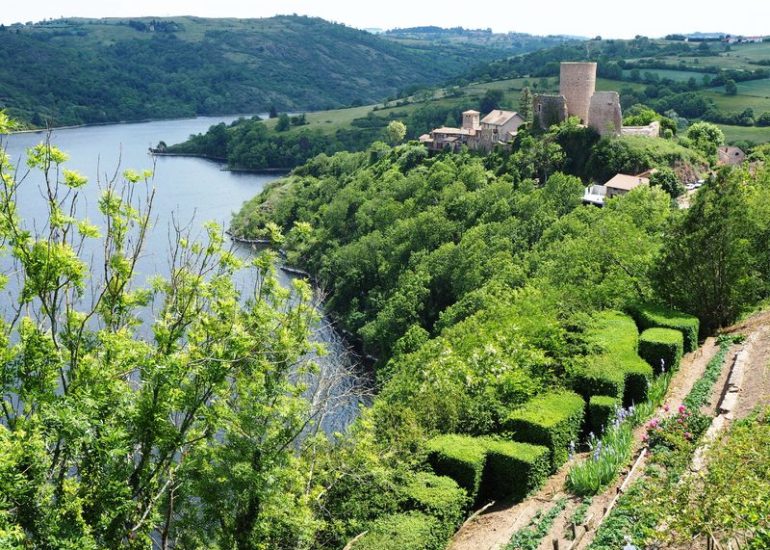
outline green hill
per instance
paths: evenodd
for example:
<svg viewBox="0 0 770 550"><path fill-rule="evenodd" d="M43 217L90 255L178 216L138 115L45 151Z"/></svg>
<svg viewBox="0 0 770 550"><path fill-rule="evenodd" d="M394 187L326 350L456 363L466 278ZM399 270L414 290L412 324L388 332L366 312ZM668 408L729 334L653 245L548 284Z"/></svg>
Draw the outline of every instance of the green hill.
<svg viewBox="0 0 770 550"><path fill-rule="evenodd" d="M426 39L389 39L316 18L296 16L280 16L263 19L205 19L192 17L121 19L64 19L0 28L0 108L6 108L12 117L38 125L50 122L56 125L232 113L264 112L273 106L282 111L316 110L371 103L396 95L399 90L440 83L463 73L477 64L542 46L549 39L519 36L515 42L496 40L488 44L444 42Z"/></svg>

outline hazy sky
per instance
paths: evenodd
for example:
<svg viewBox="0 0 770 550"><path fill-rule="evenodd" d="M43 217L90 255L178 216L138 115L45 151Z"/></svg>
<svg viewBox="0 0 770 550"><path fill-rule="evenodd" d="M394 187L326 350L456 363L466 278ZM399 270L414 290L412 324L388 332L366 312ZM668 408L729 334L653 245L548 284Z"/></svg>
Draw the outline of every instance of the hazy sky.
<svg viewBox="0 0 770 550"><path fill-rule="evenodd" d="M6 1L0 9L0 23L35 21L65 16L104 17L194 15L208 17L262 17L292 13L317 16L361 28L385 28L436 25L445 27L490 28L499 32L512 31L536 34L567 34L588 36L629 37L639 34L655 37L674 32L716 31L748 35L770 34L770 0L734 0L719 2L711 0L646 0L642 1L604 0L530 0L474 1L438 0L431 2L416 0L389 0L378 2L359 0L174 0L113 0L21 1Z"/></svg>

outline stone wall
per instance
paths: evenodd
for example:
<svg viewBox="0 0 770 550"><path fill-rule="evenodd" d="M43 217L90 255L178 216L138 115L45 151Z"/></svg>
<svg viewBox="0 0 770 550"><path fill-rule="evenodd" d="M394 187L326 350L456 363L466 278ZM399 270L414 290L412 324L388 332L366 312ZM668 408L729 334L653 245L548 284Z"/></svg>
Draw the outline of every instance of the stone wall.
<svg viewBox="0 0 770 550"><path fill-rule="evenodd" d="M622 127L621 132L622 135L634 136L651 137L656 138L660 136L660 121L654 121L650 124L645 126L626 126Z"/></svg>
<svg viewBox="0 0 770 550"><path fill-rule="evenodd" d="M567 119L568 113L567 101L563 95L551 95L543 94L534 96L533 105L534 120L539 124L541 129L547 129L554 124L558 124Z"/></svg>
<svg viewBox="0 0 770 550"><path fill-rule="evenodd" d="M619 94L614 91L595 92L590 101L588 116L588 125L596 130L602 137L609 136L618 136L621 134L622 120L622 115Z"/></svg>
<svg viewBox="0 0 770 550"><path fill-rule="evenodd" d="M591 98L595 91L597 64L593 62L562 62L560 66L560 93L566 100L569 116L578 116L584 123L588 121Z"/></svg>

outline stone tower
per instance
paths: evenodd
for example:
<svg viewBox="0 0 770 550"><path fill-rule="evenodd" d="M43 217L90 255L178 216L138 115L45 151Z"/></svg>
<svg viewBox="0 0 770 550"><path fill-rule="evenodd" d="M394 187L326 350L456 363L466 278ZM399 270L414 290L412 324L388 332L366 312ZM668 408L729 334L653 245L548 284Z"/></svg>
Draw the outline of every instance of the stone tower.
<svg viewBox="0 0 770 550"><path fill-rule="evenodd" d="M463 117L462 128L471 130L472 129L478 129L480 126L480 112L473 110L469 110L462 113Z"/></svg>
<svg viewBox="0 0 770 550"><path fill-rule="evenodd" d="M587 123L591 99L595 91L597 64L593 62L562 62L560 66L560 94L566 98L569 116L577 116L585 123Z"/></svg>
<svg viewBox="0 0 770 550"><path fill-rule="evenodd" d="M619 95L617 91L606 91L602 92L597 92L591 97L588 119L588 125L596 130L602 137L609 136L617 136L621 135L622 127L622 114Z"/></svg>

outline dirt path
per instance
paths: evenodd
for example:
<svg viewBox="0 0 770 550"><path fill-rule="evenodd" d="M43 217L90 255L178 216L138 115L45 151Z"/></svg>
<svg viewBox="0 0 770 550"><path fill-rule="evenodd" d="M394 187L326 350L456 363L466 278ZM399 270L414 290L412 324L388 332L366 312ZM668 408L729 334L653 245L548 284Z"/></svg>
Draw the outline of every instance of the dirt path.
<svg viewBox="0 0 770 550"><path fill-rule="evenodd" d="M501 503L487 510L462 526L449 545L448 550L498 550L506 545L515 531L527 525L535 514L547 503L561 496L570 498L567 506L556 520L551 530L542 541L541 548L552 548L552 539L559 539L561 548L567 549L571 543L567 538L567 531L570 527L569 519L581 500L566 494L564 489L566 477L572 462L568 462L555 474L550 478L544 487L533 496L517 504ZM702 376L706 366L718 349L714 339L709 337L701 348L684 356L679 370L675 374L671 381L665 402L674 411L690 390L695 382ZM621 482L628 470L619 475L619 480L604 492L594 497L586 515L598 519L602 517L604 510L613 499ZM634 456L638 454L645 429L641 427L634 432L636 442ZM588 533L576 548L585 548L590 541ZM643 471L640 467L637 472Z"/></svg>
<svg viewBox="0 0 770 550"><path fill-rule="evenodd" d="M751 317L744 322L729 328L729 332L734 332L746 335L746 339L743 346L745 357L745 368L742 387L738 393L737 404L733 411L734 418L744 418L759 406L766 406L770 404L770 310Z"/></svg>

